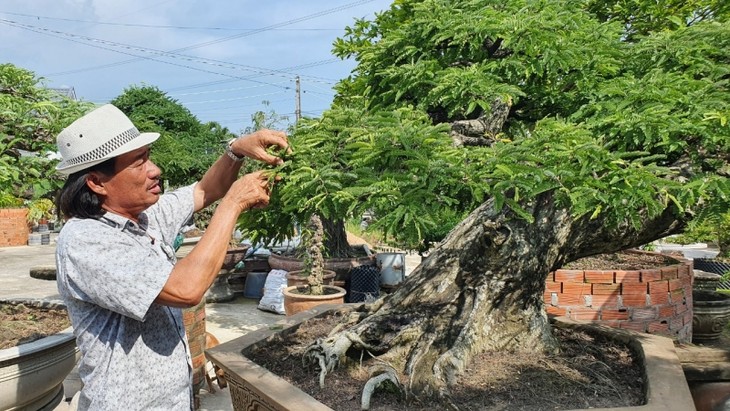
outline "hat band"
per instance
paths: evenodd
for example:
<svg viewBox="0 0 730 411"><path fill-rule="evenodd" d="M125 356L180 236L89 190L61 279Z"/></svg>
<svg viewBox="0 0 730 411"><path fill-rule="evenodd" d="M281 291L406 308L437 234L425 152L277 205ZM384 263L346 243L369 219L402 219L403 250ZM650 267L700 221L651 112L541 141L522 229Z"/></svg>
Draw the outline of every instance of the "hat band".
<svg viewBox="0 0 730 411"><path fill-rule="evenodd" d="M91 151L71 159L66 162L67 166L72 166L86 163L106 158L106 156L118 149L120 147L129 142L140 135L140 133L135 126L114 137L95 149Z"/></svg>

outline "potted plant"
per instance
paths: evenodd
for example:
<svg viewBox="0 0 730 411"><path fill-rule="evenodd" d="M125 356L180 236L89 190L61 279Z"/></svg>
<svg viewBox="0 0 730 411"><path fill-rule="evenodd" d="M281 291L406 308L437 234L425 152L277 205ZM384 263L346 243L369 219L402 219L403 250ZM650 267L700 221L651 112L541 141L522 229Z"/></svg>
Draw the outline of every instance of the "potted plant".
<svg viewBox="0 0 730 411"><path fill-rule="evenodd" d="M52 221L54 205L50 199L44 198L39 198L28 202L28 221L32 224L37 225L40 230L44 226L48 226L49 221Z"/></svg>
<svg viewBox="0 0 730 411"><path fill-rule="evenodd" d="M324 280L325 273L324 260L322 252L324 231L321 220L317 214L313 214L310 218L305 242L306 248L305 268L296 274L301 277L306 276L306 285L292 285L283 290L286 315L292 315L320 304L329 303L344 303L345 289L332 285L325 285ZM331 277L334 278L334 273L330 273Z"/></svg>

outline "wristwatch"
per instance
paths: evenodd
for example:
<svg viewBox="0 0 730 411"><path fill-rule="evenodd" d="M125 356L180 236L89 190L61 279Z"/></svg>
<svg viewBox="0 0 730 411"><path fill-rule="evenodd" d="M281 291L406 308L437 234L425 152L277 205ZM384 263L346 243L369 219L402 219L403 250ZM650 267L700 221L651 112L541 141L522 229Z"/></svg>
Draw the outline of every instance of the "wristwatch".
<svg viewBox="0 0 730 411"><path fill-rule="evenodd" d="M225 153L228 157L234 161L239 162L240 162L244 161L245 157L246 156L239 156L237 155L233 152L231 147L233 143L238 139L236 138L229 140L225 147Z"/></svg>

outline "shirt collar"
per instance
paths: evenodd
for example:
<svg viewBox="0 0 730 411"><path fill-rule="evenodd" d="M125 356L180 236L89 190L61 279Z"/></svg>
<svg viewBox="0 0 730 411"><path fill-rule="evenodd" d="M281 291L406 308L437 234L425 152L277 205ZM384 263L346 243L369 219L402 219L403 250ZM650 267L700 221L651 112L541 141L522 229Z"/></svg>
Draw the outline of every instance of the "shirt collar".
<svg viewBox="0 0 730 411"><path fill-rule="evenodd" d="M140 235L145 235L150 222L145 212L139 215L139 224L127 218L114 213L107 211L99 220L112 227L120 229L122 231L128 231Z"/></svg>

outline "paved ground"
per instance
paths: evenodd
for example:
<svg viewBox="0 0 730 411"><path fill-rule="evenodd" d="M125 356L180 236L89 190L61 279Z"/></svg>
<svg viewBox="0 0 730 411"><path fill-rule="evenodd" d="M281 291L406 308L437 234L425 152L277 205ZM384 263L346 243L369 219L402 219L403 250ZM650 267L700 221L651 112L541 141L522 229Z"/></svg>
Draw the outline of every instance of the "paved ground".
<svg viewBox="0 0 730 411"><path fill-rule="evenodd" d="M53 301L60 301L55 282L32 278L29 274L31 267L55 264L55 235L52 234L50 245L7 247L0 247L0 300L19 299L39 299ZM223 303L207 303L206 308L206 328L223 343L234 339L246 333L274 323L283 318L283 316L263 311L257 309L258 300L245 298L239 294L232 301ZM229 389L220 390L215 385L215 393L201 390L201 411L223 411L232 410ZM74 370L64 383L65 393L68 398L74 395L80 387L78 375ZM405 272L409 273L420 263L420 257L407 254ZM61 403L56 410L63 411L68 408L66 403ZM179 253L184 254L186 250L182 248Z"/></svg>

